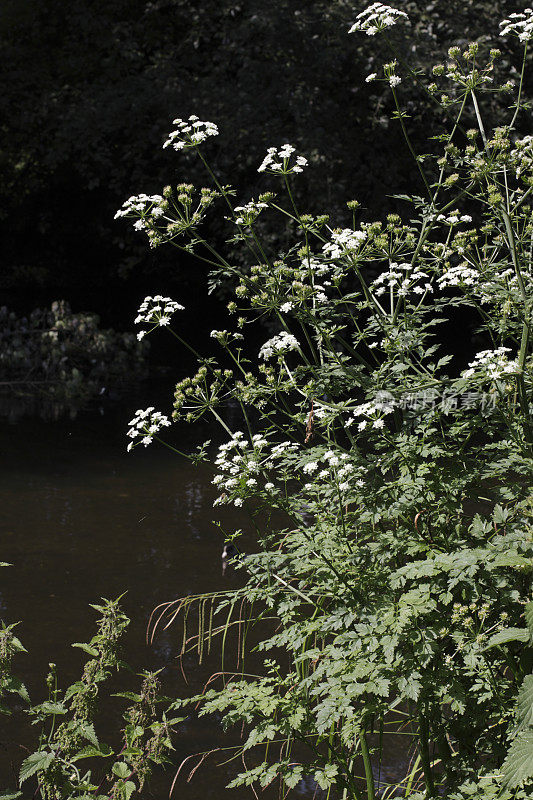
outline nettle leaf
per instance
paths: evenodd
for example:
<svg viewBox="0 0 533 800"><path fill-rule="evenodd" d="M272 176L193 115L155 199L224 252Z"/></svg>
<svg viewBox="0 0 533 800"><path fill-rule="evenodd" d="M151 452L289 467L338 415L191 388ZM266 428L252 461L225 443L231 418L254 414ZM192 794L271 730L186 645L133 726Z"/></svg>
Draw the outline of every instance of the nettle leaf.
<svg viewBox="0 0 533 800"><path fill-rule="evenodd" d="M35 706L33 710L40 713L48 715L62 715L66 713L67 709L60 703L50 701L46 701L41 704L36 706Z"/></svg>
<svg viewBox="0 0 533 800"><path fill-rule="evenodd" d="M132 771L128 765L123 762L114 762L112 769L113 774L120 778L128 778Z"/></svg>
<svg viewBox="0 0 533 800"><path fill-rule="evenodd" d="M93 757L110 757L114 752L107 744L101 744L97 747L91 744L81 749L71 760L73 762L86 758Z"/></svg>
<svg viewBox="0 0 533 800"><path fill-rule="evenodd" d="M509 628L504 630L503 630L491 637L484 649L487 650L493 647L513 641L529 642L530 638L529 629Z"/></svg>
<svg viewBox="0 0 533 800"><path fill-rule="evenodd" d="M533 674L525 677L518 694L517 701L517 708L519 720L518 725L519 729L523 730L529 727L533 727Z"/></svg>
<svg viewBox="0 0 533 800"><path fill-rule="evenodd" d="M54 759L54 754L46 751L39 751L32 754L24 760L21 766L19 776L19 780L21 784L37 772L40 771L46 771Z"/></svg>
<svg viewBox="0 0 533 800"><path fill-rule="evenodd" d="M129 800L129 799L136 788L136 784L132 781L129 780L124 783L122 789L124 800Z"/></svg>
<svg viewBox="0 0 533 800"><path fill-rule="evenodd" d="M81 724L78 729L81 735L89 741L93 745L97 748L100 746L96 732L93 724L86 722Z"/></svg>
<svg viewBox="0 0 533 800"><path fill-rule="evenodd" d="M86 643L73 643L71 646L82 650L93 657L98 657L99 651L95 648Z"/></svg>
<svg viewBox="0 0 533 800"><path fill-rule="evenodd" d="M510 788L514 788L518 787L533 777L533 731L520 732L512 744L502 767L504 785Z"/></svg>

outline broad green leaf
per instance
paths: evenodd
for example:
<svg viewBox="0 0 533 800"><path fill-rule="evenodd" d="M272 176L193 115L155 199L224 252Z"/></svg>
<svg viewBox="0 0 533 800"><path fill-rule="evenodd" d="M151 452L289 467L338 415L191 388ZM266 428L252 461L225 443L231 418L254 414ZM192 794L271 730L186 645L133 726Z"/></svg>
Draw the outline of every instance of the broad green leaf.
<svg viewBox="0 0 533 800"><path fill-rule="evenodd" d="M39 751L32 754L26 759L23 762L20 769L19 780L21 784L37 772L41 770L46 771L54 759L54 754L46 751Z"/></svg>
<svg viewBox="0 0 533 800"><path fill-rule="evenodd" d="M516 788L533 777L533 731L529 731L519 733L510 748L502 768L504 785L510 788Z"/></svg>
<svg viewBox="0 0 533 800"><path fill-rule="evenodd" d="M18 677L12 675L5 678L3 682L3 689L8 692L17 694L24 700L29 703L30 701L29 695L27 690L24 684Z"/></svg>
<svg viewBox="0 0 533 800"><path fill-rule="evenodd" d="M42 702L42 704L35 706L33 710L39 712L46 714L61 715L65 714L68 710L60 703L48 701Z"/></svg>
<svg viewBox="0 0 533 800"><path fill-rule="evenodd" d="M79 729L81 734L97 748L100 746L96 732L93 724L87 722L80 725Z"/></svg>
<svg viewBox="0 0 533 800"><path fill-rule="evenodd" d="M519 729L523 730L529 727L533 727L533 675L528 675L525 678L519 691L517 702L517 707L519 718Z"/></svg>
<svg viewBox="0 0 533 800"><path fill-rule="evenodd" d="M101 744L97 747L91 744L81 749L71 760L75 762L82 759L92 757L110 757L114 752L107 744Z"/></svg>
<svg viewBox="0 0 533 800"><path fill-rule="evenodd" d="M86 686L83 682L79 681L73 684L67 688L65 692L64 699L65 702L72 698L74 695L78 694L86 688Z"/></svg>
<svg viewBox="0 0 533 800"><path fill-rule="evenodd" d="M514 641L528 642L530 637L528 629L510 628L503 630L491 637L484 649L487 650L495 646Z"/></svg>
<svg viewBox="0 0 533 800"><path fill-rule="evenodd" d="M122 788L124 795L125 800L129 800L129 799L136 788L136 784L132 781L129 780L124 783L124 785Z"/></svg>
<svg viewBox="0 0 533 800"><path fill-rule="evenodd" d="M86 643L74 643L70 646L80 649L84 651L93 657L97 657L99 655L99 651L95 648L92 647Z"/></svg>
<svg viewBox="0 0 533 800"><path fill-rule="evenodd" d="M132 770L128 765L123 762L115 762L112 768L113 774L120 778L126 778L130 775Z"/></svg>

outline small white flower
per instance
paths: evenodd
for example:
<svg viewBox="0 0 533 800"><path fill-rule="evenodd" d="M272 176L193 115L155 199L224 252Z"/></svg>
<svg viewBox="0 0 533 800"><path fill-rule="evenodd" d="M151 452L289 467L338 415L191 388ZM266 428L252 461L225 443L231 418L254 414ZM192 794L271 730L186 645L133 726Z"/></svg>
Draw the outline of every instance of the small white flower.
<svg viewBox="0 0 533 800"><path fill-rule="evenodd" d="M533 38L533 9L529 7L522 12L517 12L510 14L508 19L503 20L500 24L500 36L513 35L518 37L519 41L525 43Z"/></svg>
<svg viewBox="0 0 533 800"><path fill-rule="evenodd" d="M389 80L389 86L394 87L401 83L401 79L399 76L395 75L391 75L388 80Z"/></svg>
<svg viewBox="0 0 533 800"><path fill-rule="evenodd" d="M148 296L144 299L139 308L137 317L135 319L135 324L147 323L153 327L148 331L142 331L137 334L137 339L140 340L147 334L159 326L168 326L172 315L175 311L184 310L183 306L170 298L158 295L154 296Z"/></svg>
<svg viewBox="0 0 533 800"><path fill-rule="evenodd" d="M269 482L264 485L265 490L270 491L273 489L274 489L274 484L270 482Z"/></svg>
<svg viewBox="0 0 533 800"><path fill-rule="evenodd" d="M234 506L239 507L243 506L243 502L242 498L237 498L232 502L234 502Z"/></svg>
<svg viewBox="0 0 533 800"><path fill-rule="evenodd" d="M197 117L192 115L187 122L179 118L172 121L176 125L176 129L170 132L167 139L163 145L163 148L172 147L175 151L180 151L186 148L196 147L209 137L218 135L218 128L214 123L199 121Z"/></svg>
<svg viewBox="0 0 533 800"><path fill-rule="evenodd" d="M303 470L306 474L310 474L314 472L315 472L318 467L318 462L314 461L310 461L312 462L309 462L303 466Z"/></svg>
<svg viewBox="0 0 533 800"><path fill-rule="evenodd" d="M281 333L273 337L262 345L259 352L259 358L268 359L275 355L282 355L290 351L299 349L299 343L295 336L283 330Z"/></svg>
<svg viewBox="0 0 533 800"><path fill-rule="evenodd" d="M291 158L296 150L292 145L286 144L278 151L275 147L268 148L267 153L257 171L260 172L267 172L273 174L282 174L286 175L303 172L303 167L308 166L308 162L305 157L300 155L295 158L291 165Z"/></svg>
<svg viewBox="0 0 533 800"><path fill-rule="evenodd" d="M365 82L369 83L373 81L377 78L377 73L371 73L365 78Z"/></svg>
<svg viewBox="0 0 533 800"><path fill-rule="evenodd" d="M381 3L376 2L357 15L356 21L349 30L349 33L358 32L365 32L367 35L372 36L379 32L391 27L397 23L405 21L409 23L409 19L406 13Z"/></svg>
<svg viewBox="0 0 533 800"><path fill-rule="evenodd" d="M126 435L133 440L138 439L141 441L131 441L127 448L128 452L137 444L141 443L147 446L152 443L154 435L163 427L170 426L171 422L168 418L160 412L155 411L153 406L143 410L137 410L133 419L129 421L130 428Z"/></svg>
<svg viewBox="0 0 533 800"><path fill-rule="evenodd" d="M366 231L354 231L351 229L344 229L340 231L332 232L331 237L331 242L323 246L323 252L329 258L334 259L346 254L350 254L359 250L361 246L367 237Z"/></svg>

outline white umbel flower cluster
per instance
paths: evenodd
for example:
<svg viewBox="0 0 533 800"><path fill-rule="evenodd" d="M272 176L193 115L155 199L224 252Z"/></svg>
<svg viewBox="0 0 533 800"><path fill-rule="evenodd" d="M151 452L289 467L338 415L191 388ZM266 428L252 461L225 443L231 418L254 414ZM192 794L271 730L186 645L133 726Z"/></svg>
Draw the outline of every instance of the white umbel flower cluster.
<svg viewBox="0 0 533 800"><path fill-rule="evenodd" d="M459 264L461 265L451 267L437 279L437 283L441 289L449 287L462 286L476 286L480 277L479 271L470 267L465 264Z"/></svg>
<svg viewBox="0 0 533 800"><path fill-rule="evenodd" d="M234 221L238 225L251 225L256 219L263 209L268 208L268 204L263 202L259 202L252 200L243 206L238 206L234 208L234 213L237 215Z"/></svg>
<svg viewBox="0 0 533 800"><path fill-rule="evenodd" d="M147 296L141 304L138 310L138 315L135 320L135 324L147 323L153 327L148 331L144 330L137 333L137 338L140 342L148 332L149 333L157 327L169 325L172 314L179 310L184 310L184 306L168 297L164 297L160 295L154 296Z"/></svg>
<svg viewBox="0 0 533 800"><path fill-rule="evenodd" d="M163 210L160 205L165 201L163 197L159 195L147 195L143 193L128 198L114 216L115 219L128 216L136 216L148 214L155 217L163 215ZM141 228L135 225L136 229L141 229Z"/></svg>
<svg viewBox="0 0 533 800"><path fill-rule="evenodd" d="M351 229L343 229L343 230L331 233L331 242L323 246L323 251L326 256L332 259L338 258L347 253L352 253L358 250L367 237L366 231L354 231Z"/></svg>
<svg viewBox="0 0 533 800"><path fill-rule="evenodd" d="M356 16L356 21L349 30L349 33L358 32L364 32L366 35L371 36L393 26L398 22L409 21L408 15L404 12L398 10L382 3L374 3Z"/></svg>
<svg viewBox="0 0 533 800"><path fill-rule="evenodd" d="M285 144L278 150L274 147L268 148L266 156L257 171L270 173L288 175L294 173L301 173L304 167L308 165L307 159L303 156L299 155L292 159L292 157L295 152L295 148L289 144Z"/></svg>
<svg viewBox="0 0 533 800"><path fill-rule="evenodd" d="M509 360L507 353L511 352L509 347L500 347L494 350L487 350L477 353L473 361L469 363L468 368L462 372L462 377L466 378L471 377L477 374L492 380L496 380L508 375L517 373L519 369L517 360Z"/></svg>
<svg viewBox="0 0 533 800"><path fill-rule="evenodd" d="M517 12L510 14L508 19L503 20L500 24L500 36L514 35L518 37L519 41L524 43L530 41L533 36L533 9L529 7L522 12Z"/></svg>
<svg viewBox="0 0 533 800"><path fill-rule="evenodd" d="M204 122L199 120L197 116L191 115L186 121L179 118L173 120L173 125L177 125L176 129L170 132L167 139L163 145L163 148L172 147L175 151L180 151L187 148L197 147L209 137L218 135L219 131L217 125L211 122Z"/></svg>
<svg viewBox="0 0 533 800"><path fill-rule="evenodd" d="M132 440L127 447L128 453L137 445L142 443L144 446L148 446L153 441L153 437L158 433L161 428L170 426L171 423L167 416L158 411L153 407L149 407L144 410L137 410L133 419L129 421L130 428L126 435Z"/></svg>
<svg viewBox="0 0 533 800"><path fill-rule="evenodd" d="M380 274L371 284L375 295L379 296L385 293L387 289L392 290L399 296L405 296L412 291L415 294L422 295L433 290L430 283L426 282L422 285L418 282L429 277L428 274L416 268L414 270L411 263L406 262L399 264L391 262L388 270Z"/></svg>
<svg viewBox="0 0 533 800"><path fill-rule="evenodd" d="M259 358L265 359L265 360L277 355L283 355L288 352L299 349L299 343L295 336L285 331L283 331L264 343L260 349L259 354Z"/></svg>

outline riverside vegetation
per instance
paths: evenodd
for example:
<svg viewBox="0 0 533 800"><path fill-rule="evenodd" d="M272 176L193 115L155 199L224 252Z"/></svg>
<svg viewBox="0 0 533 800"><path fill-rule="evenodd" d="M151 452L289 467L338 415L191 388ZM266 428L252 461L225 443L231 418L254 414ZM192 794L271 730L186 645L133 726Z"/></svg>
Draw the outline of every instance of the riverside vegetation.
<svg viewBox="0 0 533 800"><path fill-rule="evenodd" d="M247 511L256 534L256 551L235 559L244 576L241 588L173 601L159 609L151 626L153 636L163 624L183 624L182 653L196 647L200 657L220 639L224 665L200 695L169 702L170 715L192 705L243 731L241 744L220 749L244 765L229 786L265 787L276 782L281 797L311 777L327 796L353 800L399 797L421 798L527 800L533 791L533 562L531 478L533 462L531 319L533 296L533 137L526 135L528 103L523 91L527 49L533 34L533 9L526 9L501 22L502 41L523 46L522 71L501 76L498 50L474 44L451 48L444 63L435 65L429 82L396 55L366 79L388 85L396 108L393 117L417 166L418 184L404 200L406 213L368 220L356 199L347 203L352 223L338 228L328 216L303 213L295 203L292 182L312 164L291 145L270 148L259 169L273 183L257 199L235 202L235 190L219 181L206 155L217 126L194 117L177 120L165 146L199 156L213 184L199 190L186 183L129 199L117 215L131 217L153 246L169 243L194 254L209 268L211 285L231 290L231 329L211 332L221 358L199 356L198 372L176 386L173 419L192 422L209 413L220 423L227 439L213 456L208 442L192 457L213 462L219 504L231 504ZM37 774L42 797L129 797L141 786L132 763L135 741L111 768L119 780L110 791L66 771L80 755L58 743L59 727L23 765L21 779ZM401 90L409 81L427 94L443 127L424 153L415 152ZM357 17L350 33L387 38L390 27L409 29L407 14L376 2ZM452 355L441 332L452 310L465 308L476 320L479 349ZM176 300L148 296L138 312L139 340L162 325L172 332L172 315L185 312ZM208 212L220 206L230 228L230 247L241 246L249 253L248 267L231 263L206 235ZM137 412L129 427L130 449L159 440L172 421L150 407ZM277 214L295 243L284 253L272 253L257 234L259 216ZM391 780L383 762L391 736L408 738L411 753L403 774ZM496 91L509 97L507 117L494 119L483 107ZM254 353L248 326L260 319L271 328L271 337ZM241 408L242 430L231 430L223 410L230 400ZM253 648L266 659L249 673L246 660L254 630L260 632ZM227 651L232 629L238 630L237 665ZM198 753L193 771L212 753ZM3 689L22 691L6 677Z"/></svg>

